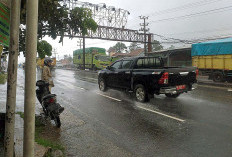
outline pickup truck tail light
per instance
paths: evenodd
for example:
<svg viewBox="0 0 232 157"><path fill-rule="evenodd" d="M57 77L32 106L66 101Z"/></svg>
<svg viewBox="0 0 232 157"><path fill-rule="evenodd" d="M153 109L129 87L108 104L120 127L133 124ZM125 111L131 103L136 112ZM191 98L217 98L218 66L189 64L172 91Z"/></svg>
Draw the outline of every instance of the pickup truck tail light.
<svg viewBox="0 0 232 157"><path fill-rule="evenodd" d="M168 84L169 73L167 72L163 73L163 74L159 80L159 84Z"/></svg>
<svg viewBox="0 0 232 157"><path fill-rule="evenodd" d="M198 78L199 74L199 70L197 68L196 70L196 80Z"/></svg>

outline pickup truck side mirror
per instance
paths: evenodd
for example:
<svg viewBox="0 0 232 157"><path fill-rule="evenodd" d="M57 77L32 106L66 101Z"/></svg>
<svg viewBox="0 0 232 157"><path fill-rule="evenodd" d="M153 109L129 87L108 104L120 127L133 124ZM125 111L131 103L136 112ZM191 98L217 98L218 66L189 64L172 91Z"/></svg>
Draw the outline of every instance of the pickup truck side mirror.
<svg viewBox="0 0 232 157"><path fill-rule="evenodd" d="M107 66L106 69L109 70L110 70L110 66Z"/></svg>

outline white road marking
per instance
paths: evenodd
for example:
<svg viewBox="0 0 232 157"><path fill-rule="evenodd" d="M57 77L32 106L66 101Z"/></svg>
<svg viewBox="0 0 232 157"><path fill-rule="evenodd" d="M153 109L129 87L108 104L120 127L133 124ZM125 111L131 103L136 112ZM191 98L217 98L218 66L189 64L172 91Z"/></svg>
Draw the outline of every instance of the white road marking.
<svg viewBox="0 0 232 157"><path fill-rule="evenodd" d="M103 97L107 97L107 98L121 102L122 100L117 99L109 96L105 95L102 94L97 92L97 94L103 96Z"/></svg>
<svg viewBox="0 0 232 157"><path fill-rule="evenodd" d="M185 120L171 116L160 112L149 109L146 108L141 106L137 106L137 107L151 112L167 117L181 122L185 122Z"/></svg>

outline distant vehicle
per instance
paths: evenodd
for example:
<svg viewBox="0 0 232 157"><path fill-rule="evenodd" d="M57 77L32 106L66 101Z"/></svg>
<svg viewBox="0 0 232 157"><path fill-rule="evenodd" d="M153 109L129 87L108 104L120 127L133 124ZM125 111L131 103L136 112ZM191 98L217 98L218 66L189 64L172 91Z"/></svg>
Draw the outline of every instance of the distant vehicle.
<svg viewBox="0 0 232 157"><path fill-rule="evenodd" d="M63 64L59 63L57 63L56 66L58 68L63 68Z"/></svg>
<svg viewBox="0 0 232 157"><path fill-rule="evenodd" d="M226 82L224 81L232 82L232 38L226 38L228 39L223 39L201 43L193 44L192 47L192 53L191 51L192 59L192 65L197 67L199 68L199 72L203 75L208 75L209 79L213 79L213 81L218 82Z"/></svg>
<svg viewBox="0 0 232 157"><path fill-rule="evenodd" d="M85 49L85 67L91 69L96 70L105 68L111 64L112 63L109 56L106 55L106 50L103 48L94 47L90 47ZM77 67L82 68L83 66L83 49L80 49L73 51L73 65L74 63Z"/></svg>
<svg viewBox="0 0 232 157"><path fill-rule="evenodd" d="M100 91L105 91L108 87L111 88L123 89L134 93L137 100L141 102L149 101L149 97L150 98L154 97L154 94L165 94L167 97L174 98L178 97L182 93L190 91L196 88L198 69L194 67L183 68L177 67L165 67L162 58L158 57L131 57L129 58L124 58L117 61L110 66L105 69L98 72L98 82Z"/></svg>

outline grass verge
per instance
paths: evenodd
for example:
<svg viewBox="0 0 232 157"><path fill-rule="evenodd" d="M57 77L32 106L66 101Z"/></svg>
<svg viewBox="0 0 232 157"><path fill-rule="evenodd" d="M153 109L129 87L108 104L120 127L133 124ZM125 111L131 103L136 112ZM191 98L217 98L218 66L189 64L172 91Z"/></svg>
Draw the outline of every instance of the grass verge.
<svg viewBox="0 0 232 157"><path fill-rule="evenodd" d="M42 133L45 132L46 126L42 123L41 122L39 118L39 117L36 116L35 119L35 141L36 143L45 147L49 147L53 150L61 150L64 154L65 149L62 145L58 143L51 140L47 139L42 136ZM19 114L21 118L24 118L24 113L22 112L18 112L15 114Z"/></svg>
<svg viewBox="0 0 232 157"><path fill-rule="evenodd" d="M5 84L6 82L7 74L3 73L0 73L0 84Z"/></svg>

